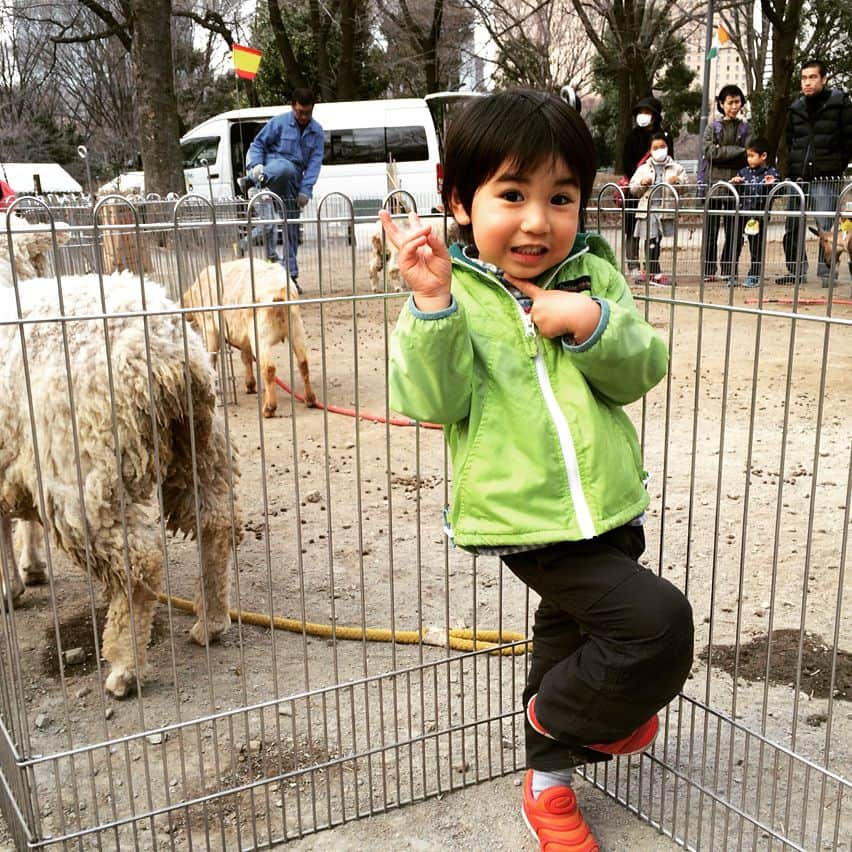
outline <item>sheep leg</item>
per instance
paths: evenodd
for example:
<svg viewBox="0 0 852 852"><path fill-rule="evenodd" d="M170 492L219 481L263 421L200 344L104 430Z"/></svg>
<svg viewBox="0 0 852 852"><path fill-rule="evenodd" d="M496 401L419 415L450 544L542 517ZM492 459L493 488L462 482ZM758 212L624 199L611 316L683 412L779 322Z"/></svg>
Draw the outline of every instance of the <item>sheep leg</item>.
<svg viewBox="0 0 852 852"><path fill-rule="evenodd" d="M43 535L41 525L34 521L19 521L16 527L15 536L15 548L18 555L18 566L24 584L28 586L41 585L47 582L46 564L43 554Z"/></svg>
<svg viewBox="0 0 852 852"><path fill-rule="evenodd" d="M12 523L10 517L3 515L0 519L0 558L0 610L6 609L9 595L13 604L20 598L24 591L24 585L18 570L12 538Z"/></svg>
<svg viewBox="0 0 852 852"><path fill-rule="evenodd" d="M264 386L264 403L262 411L263 417L268 418L274 417L277 407L276 376L276 367L274 361L267 350L260 358L261 373Z"/></svg>
<svg viewBox="0 0 852 852"><path fill-rule="evenodd" d="M103 656L112 666L105 683L105 690L117 698L124 698L135 689L137 680L141 683L147 673L147 649L151 633L157 592L160 588L163 568L162 554L155 536L148 535L139 527L131 528L128 521L128 547L131 575L132 617L128 599L127 580L111 574L111 596L102 643ZM115 540L110 560L110 565L125 565L124 554L119 542ZM120 531L108 537L113 540L120 538ZM104 542L107 546L112 542Z"/></svg>
<svg viewBox="0 0 852 852"><path fill-rule="evenodd" d="M295 308L291 310L290 325L290 336L291 344L303 382L305 403L306 407L314 407L316 403L316 396L311 383L307 357L305 331L300 311Z"/></svg>
<svg viewBox="0 0 852 852"><path fill-rule="evenodd" d="M250 394L255 394L257 389L253 355L250 349L240 349L240 355L244 368L245 376L244 381L246 392Z"/></svg>
<svg viewBox="0 0 852 852"><path fill-rule="evenodd" d="M202 646L217 639L227 630L231 623L229 612L230 584L229 556L230 552L230 521L226 515L221 514L206 519L202 526L201 540L202 568L194 603L194 607L198 620L190 630L190 639Z"/></svg>

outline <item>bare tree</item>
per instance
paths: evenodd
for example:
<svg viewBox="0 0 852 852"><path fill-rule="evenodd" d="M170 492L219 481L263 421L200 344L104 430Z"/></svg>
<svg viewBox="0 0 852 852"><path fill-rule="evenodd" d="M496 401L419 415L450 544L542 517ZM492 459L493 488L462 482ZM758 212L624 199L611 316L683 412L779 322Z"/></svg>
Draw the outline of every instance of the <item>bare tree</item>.
<svg viewBox="0 0 852 852"><path fill-rule="evenodd" d="M135 76L139 123L140 147L147 191L163 194L173 191L183 193L185 189L176 98L171 50L171 0L129 0L132 29L131 55Z"/></svg>
<svg viewBox="0 0 852 852"><path fill-rule="evenodd" d="M699 19L706 9L702 0L684 0L677 4L663 0L571 0L581 21L586 34L603 62L612 70L618 94L618 118L615 145L617 170L623 170L621 159L624 137L631 124L631 109L637 100L652 93L655 78L671 59L675 48L679 46L682 30Z"/></svg>
<svg viewBox="0 0 852 852"><path fill-rule="evenodd" d="M761 0L761 6L764 15L772 25L773 48L772 53L772 98L767 110L766 125L766 133L774 152L782 137L786 120L786 113L790 100L789 94L794 67L804 0Z"/></svg>
<svg viewBox="0 0 852 852"><path fill-rule="evenodd" d="M282 0L265 0L276 47L286 76L286 86L291 92L294 88L309 86L313 77L316 93L321 100L354 99L362 86L362 71L368 46L372 39L369 26L367 0L301 0L282 4ZM313 68L303 67L299 58L310 52ZM310 43L308 51L299 49L306 40Z"/></svg>
<svg viewBox="0 0 852 852"><path fill-rule="evenodd" d="M496 55L478 58L495 66L494 81L499 85L522 85L553 91L565 84L571 84L579 91L587 89L593 51L569 0L468 0L488 34Z"/></svg>
<svg viewBox="0 0 852 852"><path fill-rule="evenodd" d="M14 17L19 34L41 41L43 48L37 68L48 77L56 115L73 122L93 153L113 170L141 151L148 189L155 192L182 191L184 187L173 55L194 58L194 34L189 28L203 26L210 33L205 61L209 64L196 75L202 84L183 88L201 100L211 90L214 37L233 45L241 3L237 0L173 0L150 0L76 0L69 2L42 0L25 4L9 0L2 7ZM180 52L181 38L173 38L173 16L186 23L177 30L188 50Z"/></svg>
<svg viewBox="0 0 852 852"><path fill-rule="evenodd" d="M462 46L471 39L472 17L469 8L455 0L378 0L378 10L381 17L381 29L387 45L386 57L390 71L391 88L395 93L420 95L443 90L456 88L463 59Z"/></svg>

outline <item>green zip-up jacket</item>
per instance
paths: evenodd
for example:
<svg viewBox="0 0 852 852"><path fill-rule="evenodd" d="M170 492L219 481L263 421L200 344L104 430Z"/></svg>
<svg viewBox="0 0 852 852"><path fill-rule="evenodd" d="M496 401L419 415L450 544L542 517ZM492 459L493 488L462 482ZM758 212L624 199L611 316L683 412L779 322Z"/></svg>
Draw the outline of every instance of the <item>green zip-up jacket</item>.
<svg viewBox="0 0 852 852"><path fill-rule="evenodd" d="M638 517L649 504L637 433L621 406L638 400L666 374L668 357L666 345L639 313L608 244L599 236L579 234L569 258L538 278L540 287L585 290L601 305L601 318L592 336L578 346L568 339L544 339L496 274L453 247L452 303L445 311L421 313L411 298L401 313L391 342L390 407L415 419L443 424L453 464L453 497L449 516L450 534L459 547L498 547L547 544L592 538Z"/></svg>

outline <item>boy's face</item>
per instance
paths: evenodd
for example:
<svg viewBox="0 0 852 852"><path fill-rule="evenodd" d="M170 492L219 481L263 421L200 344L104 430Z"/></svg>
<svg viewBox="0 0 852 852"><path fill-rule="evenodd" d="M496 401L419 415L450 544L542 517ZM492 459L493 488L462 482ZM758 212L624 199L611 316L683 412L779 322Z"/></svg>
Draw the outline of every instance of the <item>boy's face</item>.
<svg viewBox="0 0 852 852"><path fill-rule="evenodd" d="M480 260L494 265L516 278L533 279L565 258L573 245L578 228L581 192L572 170L561 160L545 161L530 172L518 173L515 163L507 160L503 162L494 175L476 189L469 214L459 200L451 203L453 214L460 225L471 225Z"/></svg>
<svg viewBox="0 0 852 852"><path fill-rule="evenodd" d="M753 169L766 165L768 154L767 152L758 152L751 148L747 148L746 154L749 167Z"/></svg>

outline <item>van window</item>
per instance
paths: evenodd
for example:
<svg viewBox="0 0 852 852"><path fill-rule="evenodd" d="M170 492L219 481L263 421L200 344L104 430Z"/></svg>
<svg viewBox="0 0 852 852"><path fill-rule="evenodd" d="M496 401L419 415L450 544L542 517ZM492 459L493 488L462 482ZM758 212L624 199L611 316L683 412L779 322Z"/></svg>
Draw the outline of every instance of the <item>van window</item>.
<svg viewBox="0 0 852 852"><path fill-rule="evenodd" d="M403 127L392 127L386 128L386 140L388 154L392 155L394 160L398 162L407 162L425 160L429 160L428 146L425 128L421 126L407 126Z"/></svg>
<svg viewBox="0 0 852 852"><path fill-rule="evenodd" d="M390 156L398 162L407 162L428 160L429 156L426 132L424 127L415 125L402 127L382 127L362 128L325 131L325 148L323 165L339 165L367 163L387 162Z"/></svg>
<svg viewBox="0 0 852 852"><path fill-rule="evenodd" d="M220 141L218 136L193 139L182 144L183 168L195 168L203 165L202 160L206 160L211 166L215 163L218 155L219 141Z"/></svg>

